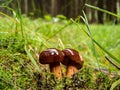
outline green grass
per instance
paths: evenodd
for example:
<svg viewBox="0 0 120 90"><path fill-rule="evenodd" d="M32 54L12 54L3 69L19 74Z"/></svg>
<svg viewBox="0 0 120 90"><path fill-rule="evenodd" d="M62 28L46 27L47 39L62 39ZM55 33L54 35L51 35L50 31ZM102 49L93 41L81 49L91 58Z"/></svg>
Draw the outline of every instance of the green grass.
<svg viewBox="0 0 120 90"><path fill-rule="evenodd" d="M106 53L104 52L96 45L95 46L97 53L96 53L98 62L96 59L94 49L91 40L86 34L83 30L87 30L86 26L83 24L76 25L75 23L69 23L72 21L66 20L61 20L57 22L55 22L51 20L44 20L40 18L36 19L32 19L21 16L22 22L21 24L19 18L16 18L17 21L9 19L4 17L0 17L0 89L5 90L18 90L31 89L36 90L37 86L41 87L41 89L51 88L55 88L59 90L66 87L66 89L73 88L77 87L74 85L75 83L78 85L77 88L81 86L82 89L97 89L102 90L100 89L104 87L107 90L112 84L114 82L120 78L119 76L117 76L113 79L112 80L110 76L112 72L113 73L119 75L120 75L120 72L112 65L105 59ZM49 70L46 71L46 67L45 67L38 62L38 56L40 52L47 48L57 48L61 50L65 48L73 48L79 51L80 53L83 57L85 62L84 65L83 69L81 69L77 76L73 76L72 80L68 80L64 77L62 81L55 82L54 79L53 75L49 75ZM94 24L89 26L92 34L92 38L93 38L103 47L116 57L120 59L120 34L119 36L120 30L119 31L120 25L108 25L110 24L102 25L98 25ZM107 69L108 73L108 74L98 71L94 70L99 68L103 69ZM79 80L82 83L78 83ZM21 27L22 24L22 29ZM63 70L64 72L64 67Z"/></svg>

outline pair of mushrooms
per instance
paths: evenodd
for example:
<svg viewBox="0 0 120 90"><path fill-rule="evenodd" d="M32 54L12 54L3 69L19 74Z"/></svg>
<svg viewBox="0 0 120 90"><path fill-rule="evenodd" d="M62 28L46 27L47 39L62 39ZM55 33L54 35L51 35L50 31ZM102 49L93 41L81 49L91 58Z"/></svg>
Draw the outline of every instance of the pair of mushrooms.
<svg viewBox="0 0 120 90"><path fill-rule="evenodd" d="M74 74L78 72L78 69L82 68L83 64L84 61L83 61L82 57L76 50L68 48L61 51L57 49L53 48L49 48L51 49L48 49L44 51L41 52L39 58L39 62L42 64L49 64L50 70L50 72L54 73L57 78L62 78L62 74L61 69L60 62L67 67L66 74L67 77L70 77Z"/></svg>

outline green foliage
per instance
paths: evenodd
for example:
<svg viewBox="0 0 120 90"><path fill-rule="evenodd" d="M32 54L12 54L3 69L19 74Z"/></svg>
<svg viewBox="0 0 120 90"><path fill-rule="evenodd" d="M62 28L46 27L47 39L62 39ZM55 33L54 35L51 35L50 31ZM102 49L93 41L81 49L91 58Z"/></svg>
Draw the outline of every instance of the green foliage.
<svg viewBox="0 0 120 90"><path fill-rule="evenodd" d="M32 83L33 79L34 76L33 76L31 71L29 69L32 67L28 65L29 63L29 59L26 57L27 56L21 53L16 53L3 49L2 49L0 53L0 67L1 65L0 70L0 89L5 90L11 89L10 90L16 89L20 89L23 88L21 89L29 88L31 83L33 85ZM33 87L34 89L34 86Z"/></svg>
<svg viewBox="0 0 120 90"><path fill-rule="evenodd" d="M96 52L97 54L96 49L94 43L101 49L108 55L113 59L119 64L120 64L120 60L113 55L103 47L94 39L93 38L91 33L90 28L88 24L88 22L85 16L85 12L84 15L85 19L82 17L81 17L86 25L86 26L88 30L88 32L86 31L84 31L90 38L92 40L92 44L94 49L93 50L95 54L97 60Z"/></svg>
<svg viewBox="0 0 120 90"><path fill-rule="evenodd" d="M10 90L17 89L34 89L39 88L44 90L51 89L61 90L62 89L79 89L83 90L89 89L87 90L94 89L101 89L102 87L106 88L106 89L111 87L112 83L119 79L120 77L118 77L119 71L113 66L106 61L104 57L105 56L105 52L103 52L99 47L95 46L97 53L96 57L97 55L98 62L96 62L95 58L95 54L93 51L93 45L91 44L91 40L83 30L86 30L86 27L84 25L77 22L78 25L74 22L70 20L65 19L55 23L53 19L49 20L51 21L40 19L42 18L32 20L29 18L22 16L17 15L14 11L14 17L10 17L13 19L9 19L4 17L0 17L1 21L0 22L1 25L0 30L0 81L0 89L12 89ZM83 57L85 61L83 70L82 68L79 73L75 75L71 78L67 78L64 76L62 80L56 80L56 79L49 71L45 69L45 67L40 64L39 63L38 56L39 58L39 53L46 48L59 48L57 49L72 48L78 50ZM99 42L102 47L104 47L114 55L115 57L120 58L119 53L118 55L120 47L119 42L120 34L119 25L115 26L109 25L90 25L89 28L91 28L92 38L93 38L98 42ZM117 78L111 78L108 74L104 73L101 73L99 70L97 73L93 71L97 68L97 63L101 64L100 65L99 68L108 69L106 70L110 73L109 74L115 73Z"/></svg>
<svg viewBox="0 0 120 90"><path fill-rule="evenodd" d="M45 20L51 21L52 19L52 17L50 15L46 15L44 16Z"/></svg>
<svg viewBox="0 0 120 90"><path fill-rule="evenodd" d="M97 63L101 64L100 65L100 68L107 69L110 75L112 73L119 74L115 67L114 67L107 62L104 57L105 53L96 47L96 49L98 53L97 58L98 58L98 62L96 62L94 53L93 52L92 45L90 40L86 34L82 31L87 28L83 25L81 24L80 23L78 27L75 23L71 23L71 21L62 22L62 20L59 22L55 22L43 20L42 19L30 20L29 18L23 17L23 19L22 23L25 37L26 41L24 41L22 36L21 33L21 29L20 24L17 24L17 29L16 27L16 23L14 26L14 22L10 22L12 21L8 19L6 23L6 18L2 18L0 23L1 23L0 44L0 65L3 67L0 67L1 72L0 70L1 89L27 89L31 88L34 89L38 88L43 89L48 89L46 88L59 90L64 89L82 89L80 90L89 89L101 89L102 87L106 88L106 89L111 87L112 83L119 79L120 77L116 78L111 78L108 74L104 73L102 74L99 70L97 73L93 71L97 68ZM79 51L82 56L83 56L85 61L84 68L79 71L81 72L73 76L73 78L67 78L64 76L62 80L58 81L57 82L55 78L52 73L51 75L48 70L44 69L45 67L40 65L38 60L38 56L41 51L47 48L53 48L53 47L61 49L66 48L73 48ZM119 58L120 56L116 52L120 53L119 52L119 43L119 33L119 29L118 31L119 26L103 25L105 26L99 25L90 25L91 31L93 38L99 42L101 46L106 47L106 49L110 50L113 55ZM113 39L112 36L116 36ZM119 86L115 87L119 89ZM39 71L40 69L40 73L38 73ZM4 24L7 23L9 24ZM114 33L113 31L114 28Z"/></svg>

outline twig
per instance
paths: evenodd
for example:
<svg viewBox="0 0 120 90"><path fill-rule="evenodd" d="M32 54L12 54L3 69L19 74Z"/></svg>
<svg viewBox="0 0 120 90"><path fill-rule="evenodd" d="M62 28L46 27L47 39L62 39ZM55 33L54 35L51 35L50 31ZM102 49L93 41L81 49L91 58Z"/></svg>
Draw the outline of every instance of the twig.
<svg viewBox="0 0 120 90"><path fill-rule="evenodd" d="M111 59L106 56L104 57L113 65L118 69L120 70L120 66L116 65Z"/></svg>

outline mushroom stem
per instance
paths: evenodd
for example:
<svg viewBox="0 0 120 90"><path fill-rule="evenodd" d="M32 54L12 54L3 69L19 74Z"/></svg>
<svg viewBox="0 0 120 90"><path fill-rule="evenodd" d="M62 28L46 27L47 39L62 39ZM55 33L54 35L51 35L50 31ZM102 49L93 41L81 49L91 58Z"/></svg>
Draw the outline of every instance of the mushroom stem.
<svg viewBox="0 0 120 90"><path fill-rule="evenodd" d="M62 74L60 64L59 62L55 62L51 64L49 64L50 68L50 72L54 73L57 78L60 79L62 78Z"/></svg>
<svg viewBox="0 0 120 90"><path fill-rule="evenodd" d="M67 67L66 76L68 77L72 77L73 74L78 73L78 70L76 66L72 65L68 65Z"/></svg>

